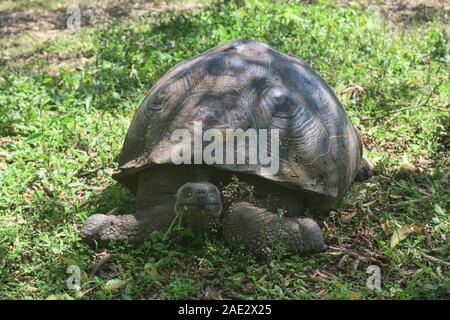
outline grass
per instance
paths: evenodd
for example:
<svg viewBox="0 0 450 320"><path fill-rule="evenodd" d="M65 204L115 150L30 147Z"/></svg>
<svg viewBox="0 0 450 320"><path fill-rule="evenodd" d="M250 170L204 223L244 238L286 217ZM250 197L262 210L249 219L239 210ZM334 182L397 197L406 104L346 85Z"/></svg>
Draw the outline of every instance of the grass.
<svg viewBox="0 0 450 320"><path fill-rule="evenodd" d="M2 61L0 67L0 299L7 299L251 298L294 299L449 299L450 224L448 183L449 167L449 47L443 17L437 14L428 22L398 25L359 5L343 6L321 2L300 5L295 1L237 1L215 4L194 13L187 11L167 12L89 28L34 46L31 57ZM260 261L241 252L230 251L219 238L194 239L185 247L175 236L164 241L156 233L142 246L119 245L107 252L93 251L80 243L78 231L85 218L96 213L133 211L132 194L111 179L126 131L134 112L153 83L178 61L190 58L219 43L233 38L250 38L267 42L282 51L302 57L332 86L353 121L364 133L365 152L375 169L375 176L365 183L355 184L325 222L324 231L330 250L318 255L280 257L269 262ZM68 290L66 268L74 263L81 268L81 290ZM370 264L381 267L382 286L380 291L370 291L366 284ZM73 64L58 64L63 56L69 56ZM87 59L85 64L75 62Z"/></svg>

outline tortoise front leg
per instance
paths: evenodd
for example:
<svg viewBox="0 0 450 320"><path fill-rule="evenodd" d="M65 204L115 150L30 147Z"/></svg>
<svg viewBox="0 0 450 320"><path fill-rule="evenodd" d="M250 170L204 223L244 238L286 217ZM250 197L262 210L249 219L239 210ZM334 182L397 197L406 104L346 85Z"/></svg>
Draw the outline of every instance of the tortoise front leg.
<svg viewBox="0 0 450 320"><path fill-rule="evenodd" d="M174 217L173 209L173 205L168 204L154 207L147 211L141 211L134 214L118 215L114 215L96 214L89 217L85 222L81 229L80 234L82 241L92 247L98 246L101 247L106 247L111 240L118 241L122 241L126 239L131 242L136 244L141 243L155 230L162 231L166 231Z"/></svg>
<svg viewBox="0 0 450 320"><path fill-rule="evenodd" d="M267 209L257 207L247 202L243 201L237 203L230 207L228 215L224 218L223 225L223 232L225 240L230 243L237 245L242 244L254 253L264 253L266 250L273 251L279 243L286 247L288 251L297 253L318 252L322 251L326 249L321 229L315 221L309 218L304 217L298 218L284 217L280 217Z"/></svg>

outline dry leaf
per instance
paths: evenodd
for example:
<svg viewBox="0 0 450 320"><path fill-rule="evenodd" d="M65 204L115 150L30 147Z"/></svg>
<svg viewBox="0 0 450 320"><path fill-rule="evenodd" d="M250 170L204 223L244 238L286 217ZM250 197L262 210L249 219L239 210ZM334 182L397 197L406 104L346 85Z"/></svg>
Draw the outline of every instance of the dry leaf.
<svg viewBox="0 0 450 320"><path fill-rule="evenodd" d="M30 190L26 192L23 196L26 200L32 200L33 198L34 191L32 190Z"/></svg>
<svg viewBox="0 0 450 320"><path fill-rule="evenodd" d="M0 151L0 158L8 159L7 158L9 157L9 153L4 151Z"/></svg>
<svg viewBox="0 0 450 320"><path fill-rule="evenodd" d="M394 248L396 246L403 240L411 233L413 232L413 229L411 227L407 226L403 226L395 230L391 238L390 244L390 248Z"/></svg>
<svg viewBox="0 0 450 320"><path fill-rule="evenodd" d="M362 207L369 207L373 204L377 202L377 200L372 200L374 201L371 201L362 205Z"/></svg>
<svg viewBox="0 0 450 320"><path fill-rule="evenodd" d="M412 232L416 234L420 234L423 233L423 228L419 226L415 225L410 227Z"/></svg>
<svg viewBox="0 0 450 320"><path fill-rule="evenodd" d="M17 225L22 225L26 223L27 222L23 219L19 217L15 217L17 218L14 218L13 217L12 222Z"/></svg>
<svg viewBox="0 0 450 320"><path fill-rule="evenodd" d="M7 137L0 137L0 146L7 145L10 141L11 139Z"/></svg>
<svg viewBox="0 0 450 320"><path fill-rule="evenodd" d="M340 260L337 266L340 270L343 266L343 265L349 256L348 254L345 254Z"/></svg>
<svg viewBox="0 0 450 320"><path fill-rule="evenodd" d="M357 211L356 210L352 210L354 211L350 213L351 214L345 215L343 216L342 219L347 222L348 221L352 218L357 214Z"/></svg>
<svg viewBox="0 0 450 320"><path fill-rule="evenodd" d="M318 269L316 269L315 274L316 275L317 275L325 279L329 279L330 278L330 274L323 270L324 271L322 271Z"/></svg>
<svg viewBox="0 0 450 320"><path fill-rule="evenodd" d="M408 157L406 153L405 152L402 156L401 161L401 163L405 165L409 165L410 163Z"/></svg>
<svg viewBox="0 0 450 320"><path fill-rule="evenodd" d="M122 280L118 279L112 279L108 281L107 282L104 286L105 289L109 291L113 291L118 289L126 285L126 282Z"/></svg>
<svg viewBox="0 0 450 320"><path fill-rule="evenodd" d="M387 223L381 223L381 227L383 231L387 236L390 232L389 222L385 222Z"/></svg>
<svg viewBox="0 0 450 320"><path fill-rule="evenodd" d="M99 254L100 258L96 261L93 264L90 275L90 278L93 278L100 268L108 261L113 257L114 257L114 254L110 254L106 252L102 252L104 253Z"/></svg>
<svg viewBox="0 0 450 320"><path fill-rule="evenodd" d="M418 192L426 196L430 196L431 194L425 189L418 187L416 188Z"/></svg>
<svg viewBox="0 0 450 320"><path fill-rule="evenodd" d="M362 296L361 292L353 292L349 294L347 298L349 299L347 300L361 300Z"/></svg>
<svg viewBox="0 0 450 320"><path fill-rule="evenodd" d="M148 275L150 280L155 280L159 278L159 274L154 264L150 263L146 263L148 264L145 264L144 269Z"/></svg>
<svg viewBox="0 0 450 320"><path fill-rule="evenodd" d="M447 169L447 170L443 176L442 178L442 182L446 184L448 184L448 182L450 174L450 170Z"/></svg>
<svg viewBox="0 0 450 320"><path fill-rule="evenodd" d="M69 266L71 265L75 265L77 264L74 260L70 258L65 256L60 255L58 256L60 260L64 263Z"/></svg>
<svg viewBox="0 0 450 320"><path fill-rule="evenodd" d="M436 273L441 280L444 280L445 278L442 272L442 270L441 266L438 266L436 269Z"/></svg>

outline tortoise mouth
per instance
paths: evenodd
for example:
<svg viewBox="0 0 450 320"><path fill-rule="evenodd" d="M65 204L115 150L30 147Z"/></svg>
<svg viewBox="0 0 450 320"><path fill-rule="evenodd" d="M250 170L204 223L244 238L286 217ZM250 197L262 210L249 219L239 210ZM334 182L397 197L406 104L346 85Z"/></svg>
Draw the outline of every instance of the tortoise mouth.
<svg viewBox="0 0 450 320"><path fill-rule="evenodd" d="M200 212L203 214L207 214L211 215L215 217L219 217L220 216L221 206L220 204L216 203L212 204L205 204L201 207Z"/></svg>
<svg viewBox="0 0 450 320"><path fill-rule="evenodd" d="M212 203L210 204L205 204L204 206L205 208L210 209L219 208L220 204L219 206L219 203Z"/></svg>
<svg viewBox="0 0 450 320"><path fill-rule="evenodd" d="M200 214L211 214L214 216L220 216L221 206L221 204L217 202L212 202L214 203L178 203L177 207L179 211L183 211L191 215Z"/></svg>
<svg viewBox="0 0 450 320"><path fill-rule="evenodd" d="M179 216L182 224L183 225L196 231L204 232L204 231L208 232L212 230L214 225L219 221L221 214L222 208L221 203L212 202L210 203L187 203L183 204L179 203L176 206L176 212Z"/></svg>
<svg viewBox="0 0 450 320"><path fill-rule="evenodd" d="M186 203L180 202L179 205L182 206L186 206L190 208L194 208L197 207L201 208L204 207L219 206L219 204L218 202L204 203Z"/></svg>

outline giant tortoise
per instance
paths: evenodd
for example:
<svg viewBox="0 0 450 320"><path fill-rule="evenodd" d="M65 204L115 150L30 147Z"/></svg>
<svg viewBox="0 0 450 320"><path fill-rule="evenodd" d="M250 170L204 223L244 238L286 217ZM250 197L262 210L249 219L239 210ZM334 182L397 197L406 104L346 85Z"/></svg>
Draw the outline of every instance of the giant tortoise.
<svg viewBox="0 0 450 320"><path fill-rule="evenodd" d="M95 214L88 218L81 230L81 238L88 244L106 246L110 240L124 240L139 243L155 230L165 232L176 222L196 232L202 232L217 228L227 243L242 245L254 252L261 252L281 241L290 252L319 252L326 248L321 230L313 217L325 217L336 202L344 195L355 180L362 180L370 174L370 167L362 157L362 144L359 131L353 126L341 104L327 83L299 58L282 53L264 43L248 40L236 40L221 44L191 59L175 65L155 84L135 114L127 133L119 159L119 170L113 177L136 195L136 212L131 214L113 215ZM276 158L279 164L276 173L258 158L256 163L247 157L240 163L195 161L195 155L180 163L174 161L173 155L180 152L180 140L174 141L173 132L181 129L194 134L195 124L201 123L203 132L213 128L219 133L229 130L266 130L278 133L278 149L270 144L266 153ZM226 207L222 205L223 188L235 177L253 187L252 196L235 200ZM269 199L272 205L262 206L258 199ZM251 144L248 140L243 151L249 151Z"/></svg>

